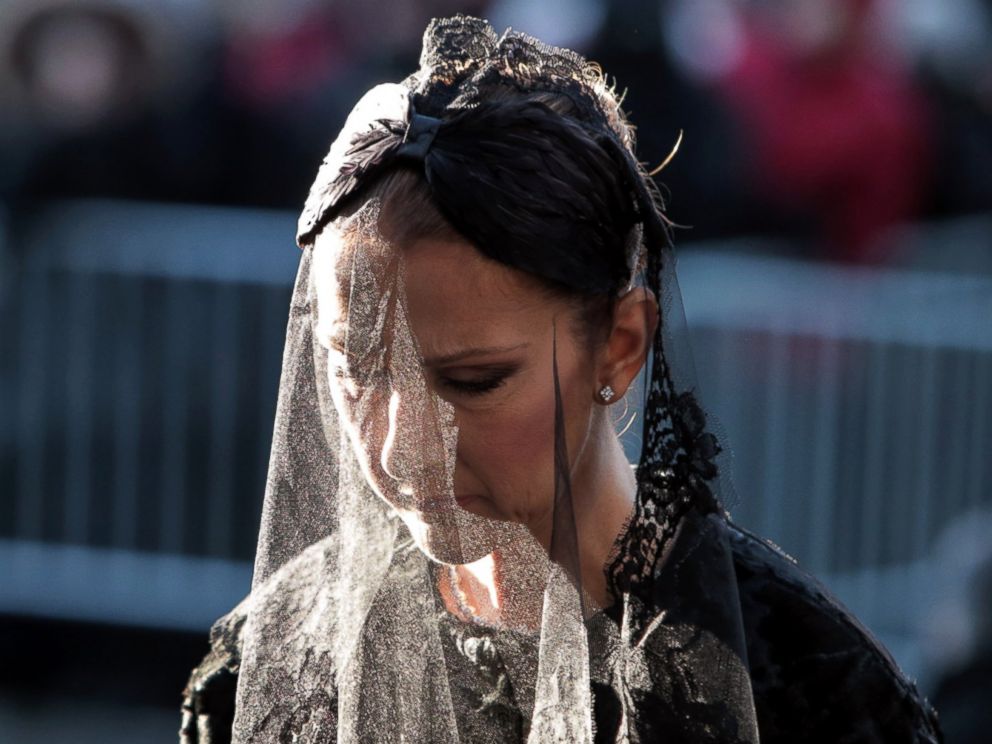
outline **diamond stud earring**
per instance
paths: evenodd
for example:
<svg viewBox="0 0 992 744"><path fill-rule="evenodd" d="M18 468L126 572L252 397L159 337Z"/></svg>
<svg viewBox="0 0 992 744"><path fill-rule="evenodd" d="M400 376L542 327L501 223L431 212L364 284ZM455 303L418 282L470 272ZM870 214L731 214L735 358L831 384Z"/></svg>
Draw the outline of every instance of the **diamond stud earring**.
<svg viewBox="0 0 992 744"><path fill-rule="evenodd" d="M605 403L609 403L615 395L615 392L610 385L604 385L599 391L599 396Z"/></svg>

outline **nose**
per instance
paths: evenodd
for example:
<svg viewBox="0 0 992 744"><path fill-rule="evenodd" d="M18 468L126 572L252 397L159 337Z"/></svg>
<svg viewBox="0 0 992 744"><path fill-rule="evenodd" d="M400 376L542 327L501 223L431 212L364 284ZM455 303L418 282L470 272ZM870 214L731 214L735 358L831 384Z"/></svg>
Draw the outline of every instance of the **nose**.
<svg viewBox="0 0 992 744"><path fill-rule="evenodd" d="M449 473L453 471L453 461L449 462L454 453L449 453L438 412L419 390L401 391L393 390L388 401L388 428L381 448L380 464L383 472L399 486L399 491L413 507L423 509L447 506L449 500L453 503Z"/></svg>
<svg viewBox="0 0 992 744"><path fill-rule="evenodd" d="M383 443L380 461L383 470L390 478L404 485L412 485L409 481L415 460L411 459L415 456L411 450L416 425L415 416L411 405L402 400L400 393L395 390L391 392L388 404L388 429Z"/></svg>

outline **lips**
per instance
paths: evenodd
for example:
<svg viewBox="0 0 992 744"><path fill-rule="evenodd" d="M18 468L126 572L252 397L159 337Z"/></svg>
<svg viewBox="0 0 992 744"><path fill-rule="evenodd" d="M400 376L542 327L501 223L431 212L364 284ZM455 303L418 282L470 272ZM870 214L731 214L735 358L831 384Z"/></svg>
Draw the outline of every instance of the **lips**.
<svg viewBox="0 0 992 744"><path fill-rule="evenodd" d="M474 501L479 497L473 494L456 494L455 499L459 506L464 507Z"/></svg>

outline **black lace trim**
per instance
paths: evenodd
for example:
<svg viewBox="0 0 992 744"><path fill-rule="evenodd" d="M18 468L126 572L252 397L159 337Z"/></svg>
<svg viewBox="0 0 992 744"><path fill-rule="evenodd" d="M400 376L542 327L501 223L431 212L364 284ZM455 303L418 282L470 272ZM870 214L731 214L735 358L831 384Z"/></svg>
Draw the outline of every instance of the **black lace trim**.
<svg viewBox="0 0 992 744"><path fill-rule="evenodd" d="M719 473L715 460L721 449L716 437L706 430L706 418L692 391L676 392L663 355L655 355L654 363L661 366L655 370L646 405L650 414L646 421L644 451L637 473L638 489L633 513L618 537L605 570L609 592L618 600L626 595L637 597L644 612L650 615L653 610L653 582L661 556L673 537L682 518L693 508L706 512L716 511L718 505L709 483Z"/></svg>
<svg viewBox="0 0 992 744"><path fill-rule="evenodd" d="M481 100L502 88L527 93L551 92L557 95L566 95L575 104L577 117L599 128L611 129L626 141L630 134L620 121L618 112L604 111L596 89L604 87L601 70L573 51L548 45L529 35L510 30L499 36L486 21L461 15L450 18L433 20L425 33L419 71L404 83L414 90L414 102L418 111L434 116L475 107Z"/></svg>

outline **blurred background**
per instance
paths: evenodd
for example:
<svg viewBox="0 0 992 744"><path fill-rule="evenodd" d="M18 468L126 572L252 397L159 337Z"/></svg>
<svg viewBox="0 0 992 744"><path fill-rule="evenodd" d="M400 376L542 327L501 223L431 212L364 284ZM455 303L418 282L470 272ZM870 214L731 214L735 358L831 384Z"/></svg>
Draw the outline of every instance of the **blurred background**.
<svg viewBox="0 0 992 744"><path fill-rule="evenodd" d="M681 284L704 402L720 421L735 455L734 518L782 546L835 591L887 645L940 711L949 742L978 742L989 729L992 676L992 0L378 0L0 0L0 738L5 742L175 742L181 689L206 647L208 626L247 593L263 490L289 295L296 268L295 219L317 167L350 107L368 87L415 70L422 31L429 17L465 11L581 51L617 78L639 134L640 157L651 167L664 159L683 130L682 150L661 176L679 232Z"/></svg>

